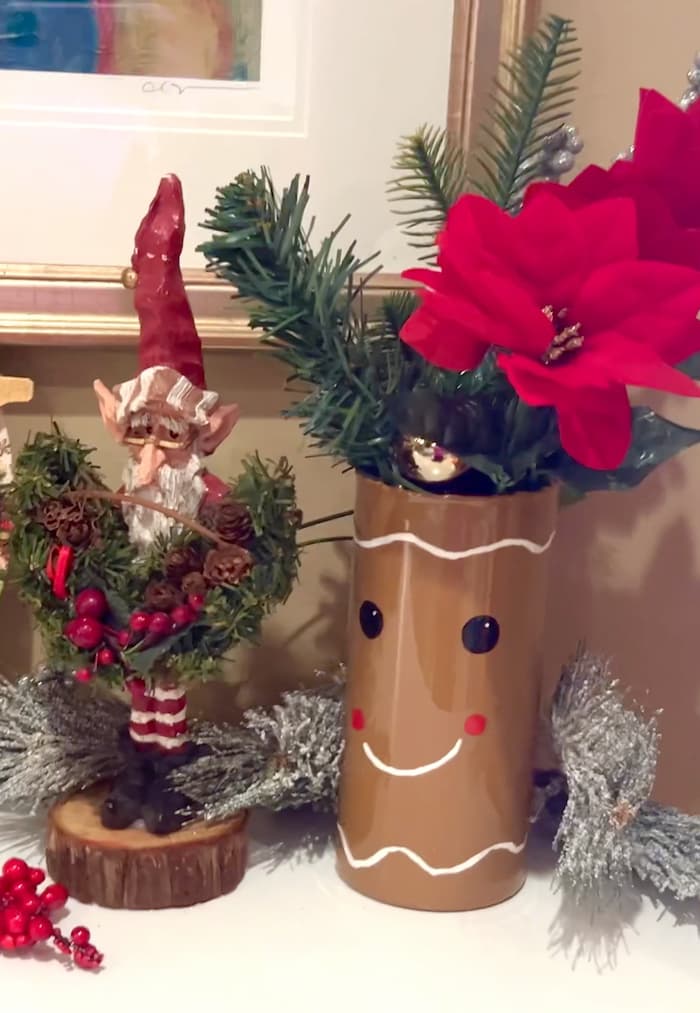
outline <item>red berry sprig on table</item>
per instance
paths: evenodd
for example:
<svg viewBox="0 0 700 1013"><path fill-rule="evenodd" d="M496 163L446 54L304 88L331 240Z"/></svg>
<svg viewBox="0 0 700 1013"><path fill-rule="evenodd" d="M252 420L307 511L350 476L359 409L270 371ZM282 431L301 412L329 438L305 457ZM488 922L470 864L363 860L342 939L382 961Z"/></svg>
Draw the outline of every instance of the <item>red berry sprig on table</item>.
<svg viewBox="0 0 700 1013"><path fill-rule="evenodd" d="M65 906L68 899L68 892L62 884L50 884L37 894L37 888L44 882L45 874L41 869L29 867L21 858L10 858L3 864L0 879L0 950L8 952L33 948L37 943L51 941L59 952L72 958L76 966L86 969L97 969L102 965L103 956L90 941L90 932L82 926L74 928L69 940L54 925L49 915Z"/></svg>

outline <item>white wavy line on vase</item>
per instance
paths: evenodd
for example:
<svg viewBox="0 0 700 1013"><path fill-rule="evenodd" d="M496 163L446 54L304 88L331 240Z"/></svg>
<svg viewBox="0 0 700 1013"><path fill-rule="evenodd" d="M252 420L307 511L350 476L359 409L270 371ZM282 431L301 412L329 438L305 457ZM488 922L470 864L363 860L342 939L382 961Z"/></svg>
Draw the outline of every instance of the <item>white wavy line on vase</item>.
<svg viewBox="0 0 700 1013"><path fill-rule="evenodd" d="M449 762L458 755L462 746L462 739L458 739L449 751L439 759L427 764L413 768L399 768L386 764L377 757L367 742L362 744L365 754L372 765L382 772L397 777L412 777L419 776L437 769Z"/></svg>
<svg viewBox="0 0 700 1013"><path fill-rule="evenodd" d="M428 874L434 877L459 874L477 865L490 854L495 851L504 850L516 855L524 850L527 840L527 835L519 846L513 842L500 842L490 846L461 863L448 867L435 867L426 862L420 855L408 848L401 846L389 846L381 848L368 858L364 859L355 858L350 850L343 828L338 823L338 831L345 856L352 869L366 869L378 864L391 854L402 854Z"/></svg>
<svg viewBox="0 0 700 1013"><path fill-rule="evenodd" d="M391 534L368 539L360 539L355 536L355 543L360 547L366 549L378 548L397 542L409 543L437 557L449 560L459 560L492 552L511 547L523 548L534 554L542 554L550 548L555 536L554 531L544 544L521 538L505 538L496 542L463 550L447 550L421 539L411 532L396 532Z"/></svg>

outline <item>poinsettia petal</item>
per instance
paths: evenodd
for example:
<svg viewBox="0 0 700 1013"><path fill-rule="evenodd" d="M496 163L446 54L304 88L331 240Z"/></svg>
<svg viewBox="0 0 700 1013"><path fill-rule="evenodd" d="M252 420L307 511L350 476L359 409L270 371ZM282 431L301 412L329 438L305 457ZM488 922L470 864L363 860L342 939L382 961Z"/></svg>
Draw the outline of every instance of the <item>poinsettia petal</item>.
<svg viewBox="0 0 700 1013"><path fill-rule="evenodd" d="M549 366L515 355L500 354L496 362L504 371L516 391L525 402L535 407L552 407L556 410L563 447L574 459L588 467L603 469L618 467L625 455L631 440L631 426L629 402L624 385L607 383L598 375L598 384L590 386L583 385L575 368L564 364Z"/></svg>
<svg viewBox="0 0 700 1013"><path fill-rule="evenodd" d="M481 338L496 346L521 352L540 358L549 346L554 335L553 325L525 288L505 277L481 271L476 273L468 290L463 286L460 292L452 295L443 290L432 304L436 313L444 312L455 323L460 323L460 314L464 314L466 319L471 319L476 315L485 321L485 329Z"/></svg>
<svg viewBox="0 0 700 1013"><path fill-rule="evenodd" d="M551 304L560 307L568 305L579 286L582 275L584 252L581 245L581 233L577 227L575 214L560 200L551 193L542 193L530 202L515 219L517 226L510 238L510 248L504 252L504 258L515 276L532 291L534 299L540 307Z"/></svg>
<svg viewBox="0 0 700 1013"><path fill-rule="evenodd" d="M598 370L582 371L575 366L575 360L573 356L571 362L551 365L521 355L500 353L497 357L497 365L501 368L516 391L525 402L535 407L553 406L563 397L573 396L584 386L588 385L606 387L610 381Z"/></svg>
<svg viewBox="0 0 700 1013"><path fill-rule="evenodd" d="M473 270L480 269L502 271L508 264L508 253L515 228L515 219L486 198L475 195L464 195L455 202L448 214L446 226L440 238L440 262L444 257L458 269L467 282Z"/></svg>
<svg viewBox="0 0 700 1013"><path fill-rule="evenodd" d="M511 245L507 255L514 274L532 290L535 298L542 305L550 304L562 308L569 306L583 279L595 267L615 261L637 258L636 210L633 202L625 198L616 198L570 208L557 190L540 187L528 201L520 215L516 218L517 228L510 237Z"/></svg>
<svg viewBox="0 0 700 1013"><path fill-rule="evenodd" d="M401 276L408 280L414 281L430 289L439 289L442 285L442 272L428 268L412 268L403 271Z"/></svg>
<svg viewBox="0 0 700 1013"><path fill-rule="evenodd" d="M611 332L597 336L594 347L583 350L576 360L585 364L587 369L626 385L660 390L683 396L700 397L700 386L689 377L664 361L649 345L629 339L618 333Z"/></svg>
<svg viewBox="0 0 700 1013"><path fill-rule="evenodd" d="M678 222L695 227L700 226L700 197L697 180L697 167L700 163L700 120L696 111L685 112L658 92L644 89L640 95L633 162L641 177L662 191Z"/></svg>
<svg viewBox="0 0 700 1013"><path fill-rule="evenodd" d="M673 354L677 362L699 350L691 346L692 335L689 330L700 309L700 273L680 266L648 261L639 261L608 265L596 271L588 277L569 313L568 321L580 323L584 337L591 338L597 333L614 331L652 347L668 362ZM688 339L687 348L678 340L685 335Z"/></svg>
<svg viewBox="0 0 700 1013"><path fill-rule="evenodd" d="M638 255L637 224L637 214L634 201L627 198L614 198L596 202L582 207L575 212L576 225L582 235L582 248L585 252L584 270L586 276L594 271L607 265L636 259Z"/></svg>
<svg viewBox="0 0 700 1013"><path fill-rule="evenodd" d="M602 388L581 389L577 397L568 397L555 404L562 447L577 462L592 469L603 470L615 469L622 464L631 444L632 434L632 415L627 392L621 384Z"/></svg>
<svg viewBox="0 0 700 1013"><path fill-rule="evenodd" d="M641 89L635 135L633 160L636 166L648 176L665 173L669 164L674 161L678 167L688 158L688 144L690 123L685 114L677 105L655 90L649 89Z"/></svg>
<svg viewBox="0 0 700 1013"><path fill-rule="evenodd" d="M450 328L442 332L443 340L455 341L454 328L460 328L468 335L468 339L523 351L540 358L553 339L553 327L542 311L542 306L499 258L507 255L511 245L507 235L513 230L513 219L484 198L468 195L458 200L448 216L448 223L439 240L439 271L417 267L404 272L404 277L425 285L427 290L423 298L434 318L450 322ZM436 362L435 356L454 358L448 350L438 351L433 341L430 361ZM421 333L421 348L427 347Z"/></svg>
<svg viewBox="0 0 700 1013"><path fill-rule="evenodd" d="M577 252L579 238L571 213L562 201L546 194L541 197L542 204L532 214L525 210L515 218L484 198L468 195L460 199L449 213L447 227L440 238L439 263L456 271L472 297L479 288L474 276L482 271L517 281L521 287L528 290L538 307L567 300L577 286L580 275Z"/></svg>
<svg viewBox="0 0 700 1013"><path fill-rule="evenodd" d="M475 320L475 333L470 332L463 326L454 326L442 316L436 315L426 303L427 293L422 304L405 323L401 331L401 339L431 363L447 370L458 371L473 369L480 363L488 348L488 344L481 341L474 335L483 332L483 321Z"/></svg>

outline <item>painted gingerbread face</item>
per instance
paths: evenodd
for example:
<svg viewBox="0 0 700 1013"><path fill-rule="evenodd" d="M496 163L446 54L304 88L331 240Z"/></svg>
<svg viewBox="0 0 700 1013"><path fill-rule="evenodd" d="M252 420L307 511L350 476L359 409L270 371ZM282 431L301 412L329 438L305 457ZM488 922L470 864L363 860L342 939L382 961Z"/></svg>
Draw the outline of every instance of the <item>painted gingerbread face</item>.
<svg viewBox="0 0 700 1013"><path fill-rule="evenodd" d="M538 678L540 616L539 596L533 594L553 532L554 510L534 511L523 523L505 502L486 523L461 500L403 494L361 479L356 525L358 546L354 594L348 736L340 817L340 873L358 889L390 902L432 909L460 909L494 902L516 891L523 880L520 857L526 839L528 794L538 697L532 682Z"/></svg>

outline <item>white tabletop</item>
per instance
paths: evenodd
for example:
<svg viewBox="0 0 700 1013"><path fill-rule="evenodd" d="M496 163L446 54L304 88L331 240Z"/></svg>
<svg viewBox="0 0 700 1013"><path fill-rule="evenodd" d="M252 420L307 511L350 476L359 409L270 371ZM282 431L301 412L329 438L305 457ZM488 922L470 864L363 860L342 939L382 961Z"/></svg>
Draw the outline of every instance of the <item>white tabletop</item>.
<svg viewBox="0 0 700 1013"><path fill-rule="evenodd" d="M458 1011L565 1013L622 1013L645 1010L697 1013L700 1008L700 940L697 924L679 924L669 913L661 917L650 901L633 898L620 936L613 918L604 937L590 930L586 917L577 921L562 913L561 897L551 891L552 856L541 841L530 844L531 875L519 896L492 909L462 914L428 914L387 907L351 892L335 875L332 848L321 844L314 855L297 846L302 833L327 829L327 821L298 814L254 817L252 863L239 889L229 896L193 908L151 912L110 911L73 903L58 925L67 933L76 923L90 926L95 944L105 952L105 969L97 974L67 969L56 959L37 959L35 955L1 957L0 998L7 1013L111 1013L184 1011L318 1013L447 1013ZM5 820L0 826L3 857L16 853L37 862L37 849L21 839L22 825ZM686 907L700 919L700 902Z"/></svg>

